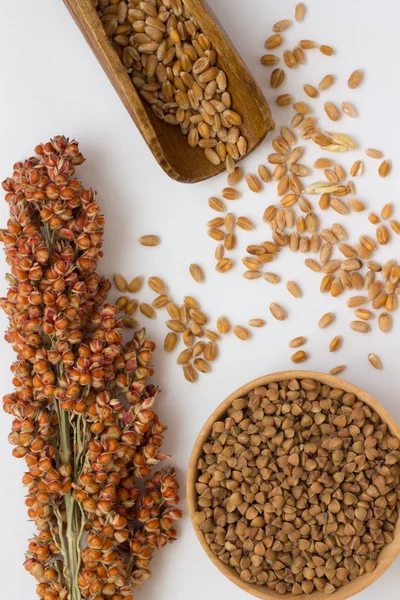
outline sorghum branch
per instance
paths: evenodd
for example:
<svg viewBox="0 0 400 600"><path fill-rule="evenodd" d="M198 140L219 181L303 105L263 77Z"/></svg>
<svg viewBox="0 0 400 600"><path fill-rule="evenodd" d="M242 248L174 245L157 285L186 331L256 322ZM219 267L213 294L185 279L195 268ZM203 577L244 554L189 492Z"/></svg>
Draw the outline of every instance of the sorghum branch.
<svg viewBox="0 0 400 600"><path fill-rule="evenodd" d="M12 273L7 277L10 287L5 298L0 299L0 305L9 317L9 328L5 337L16 352L17 360L13 367L15 391L4 397L4 410L14 417L10 442L15 446L13 456L26 459L27 469L22 482L28 487L27 504L29 517L35 520L38 532L29 544L25 566L38 581L37 592L42 600L78 600L82 597L94 600L110 596L120 599L133 600L133 593L151 574L148 568L153 552L175 538L174 522L182 515L176 508L178 486L173 469L150 474L152 467L168 456L159 451L165 429L152 408L159 390L145 381L153 374L151 359L155 346L141 330L124 346L122 336L122 323L116 306L104 303L110 285L95 272L100 257L104 222L93 190L87 189L75 177L75 168L84 161L76 143L59 136L36 148L36 157L15 164L13 176L2 183L10 209L10 219L0 235ZM147 478L143 494L137 484L137 478ZM85 530L87 534L84 549L81 542Z"/></svg>

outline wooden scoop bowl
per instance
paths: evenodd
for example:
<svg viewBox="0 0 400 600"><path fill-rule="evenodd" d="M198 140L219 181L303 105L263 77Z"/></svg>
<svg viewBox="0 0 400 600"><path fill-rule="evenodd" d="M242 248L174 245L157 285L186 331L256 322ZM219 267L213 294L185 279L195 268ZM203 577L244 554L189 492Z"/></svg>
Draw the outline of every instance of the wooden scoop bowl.
<svg viewBox="0 0 400 600"><path fill-rule="evenodd" d="M212 164L205 158L203 148L189 148L186 137L182 134L179 127L170 125L159 119L153 112L149 104L138 94L117 54L108 39L91 0L63 0L65 4L93 51L159 164L170 177L180 182L193 183L207 179L224 170L224 164L216 166ZM258 146L274 125L268 104L259 87L223 29L204 0L183 0L202 30L211 41L219 56L218 65L227 75L234 108L243 118L242 133L248 141L248 154Z"/></svg>

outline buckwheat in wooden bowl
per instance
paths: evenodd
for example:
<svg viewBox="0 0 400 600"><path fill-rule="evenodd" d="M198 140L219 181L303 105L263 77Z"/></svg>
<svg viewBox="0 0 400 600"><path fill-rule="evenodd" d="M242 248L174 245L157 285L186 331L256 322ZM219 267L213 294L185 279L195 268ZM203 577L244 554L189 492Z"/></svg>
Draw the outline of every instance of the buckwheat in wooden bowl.
<svg viewBox="0 0 400 600"><path fill-rule="evenodd" d="M191 518L200 543L217 568L234 583L255 596L267 600L305 595L321 600L328 595L334 600L346 600L372 584L392 563L400 551L399 501L400 497L400 428L379 402L357 387L333 376L307 371L287 371L266 376L249 383L232 394L214 411L200 432L190 459L187 483L187 493Z"/></svg>

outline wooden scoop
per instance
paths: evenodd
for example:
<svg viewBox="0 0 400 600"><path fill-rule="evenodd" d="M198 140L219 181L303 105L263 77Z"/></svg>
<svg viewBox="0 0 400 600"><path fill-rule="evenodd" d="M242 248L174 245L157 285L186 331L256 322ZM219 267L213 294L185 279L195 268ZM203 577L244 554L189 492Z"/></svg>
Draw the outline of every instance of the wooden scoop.
<svg viewBox="0 0 400 600"><path fill-rule="evenodd" d="M91 0L63 0L70 13L79 27L159 164L170 177L181 182L192 183L207 179L224 170L224 164L216 166L212 164L204 157L204 149L188 147L187 137L182 134L179 127L165 123L154 114L150 106L138 93L125 70L121 61L108 39ZM202 31L210 40L219 55L218 66L225 71L228 78L228 89L232 97L232 108L244 118L241 131L248 141L248 154L258 146L274 125L268 104L259 87L223 29L204 0L183 0Z"/></svg>

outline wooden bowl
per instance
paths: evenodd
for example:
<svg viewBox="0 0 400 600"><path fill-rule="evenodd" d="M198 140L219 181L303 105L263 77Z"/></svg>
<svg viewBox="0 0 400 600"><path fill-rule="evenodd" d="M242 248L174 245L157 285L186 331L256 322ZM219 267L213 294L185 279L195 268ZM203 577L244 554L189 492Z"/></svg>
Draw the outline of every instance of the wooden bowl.
<svg viewBox="0 0 400 600"><path fill-rule="evenodd" d="M181 182L192 183L207 179L224 170L224 164L216 166L207 161L202 148L189 148L186 137L182 134L179 127L169 125L158 118L136 90L105 33L103 26L90 0L63 0L70 13L83 34L129 113L159 164L170 177ZM241 130L248 143L248 154L257 147L274 126L269 107L264 95L222 27L204 0L184 0L192 15L202 30L209 38L219 55L218 66L227 73L234 110L240 113L243 119Z"/></svg>
<svg viewBox="0 0 400 600"><path fill-rule="evenodd" d="M208 419L200 432L193 449L190 459L187 478L187 497L191 519L197 536L205 552L217 568L231 581L244 590L255 596L264 600L274 600L278 598L286 600L293 600L294 596L290 593L282 595L258 585L247 583L241 579L235 570L222 562L213 554L205 540L204 535L194 520L194 514L198 510L197 501L197 494L195 488L198 472L197 466L198 460L202 454L203 445L209 437L213 423L221 419L234 400L247 394L256 387L266 385L272 382L285 380L311 378L333 387L337 387L354 394L366 404L372 408L388 426L392 435L400 438L400 428L389 414L378 401L359 388L336 377L312 371L285 371L268 375L255 380L243 386L237 390L218 406ZM332 594L328 596L321 592L316 591L308 596L313 600L325 600L329 597L333 600L345 600L353 596L366 588L379 578L393 562L400 552L400 518L396 527L394 540L382 550L379 556L376 569L370 573L366 573L338 589Z"/></svg>

